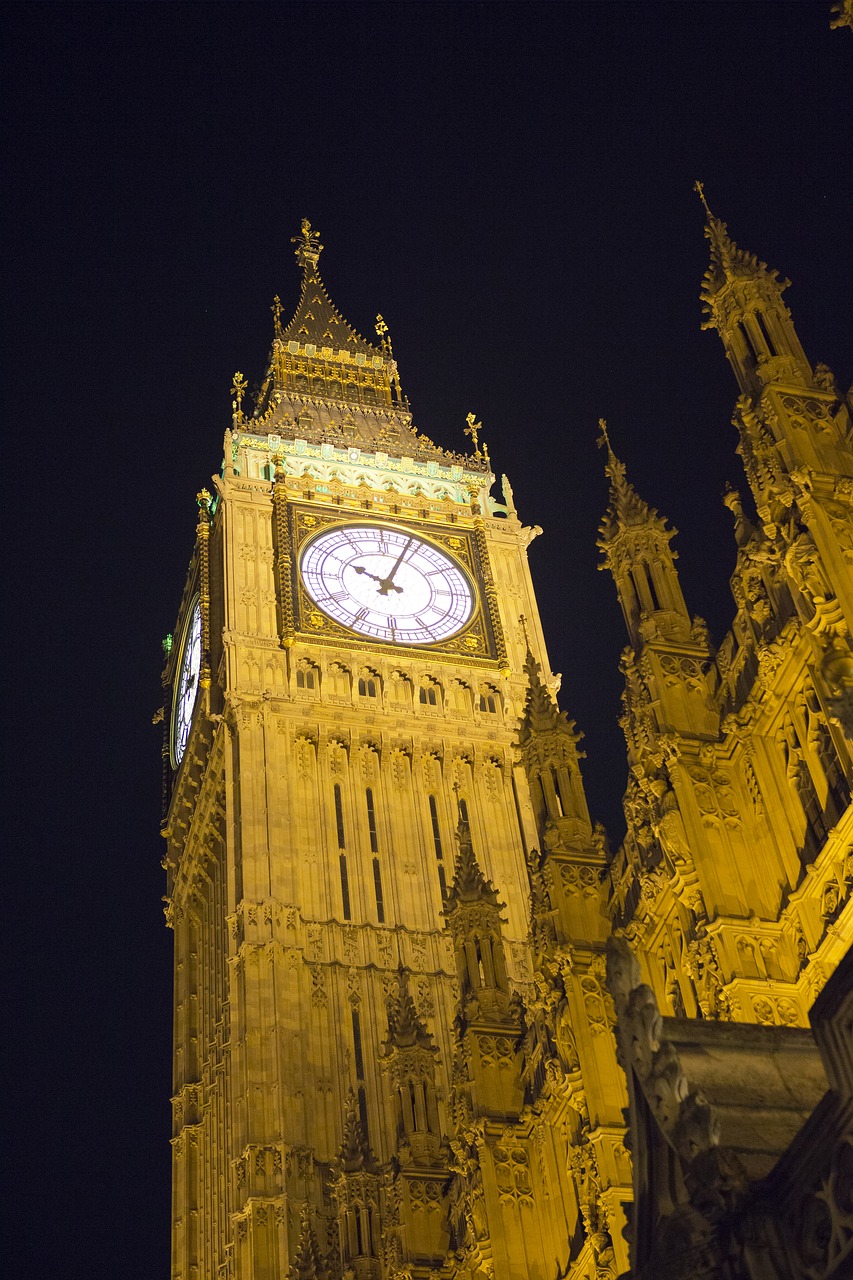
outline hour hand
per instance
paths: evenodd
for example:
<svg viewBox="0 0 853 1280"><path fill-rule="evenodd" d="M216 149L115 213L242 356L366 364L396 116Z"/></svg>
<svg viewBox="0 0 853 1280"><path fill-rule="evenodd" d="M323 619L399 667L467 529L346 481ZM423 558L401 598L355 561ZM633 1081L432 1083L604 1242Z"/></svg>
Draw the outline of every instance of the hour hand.
<svg viewBox="0 0 853 1280"><path fill-rule="evenodd" d="M391 578L382 578L372 573L362 566L354 566L355 572L364 575L368 576L380 584L378 590L379 594L387 595L389 590L394 590L401 594L404 589L394 584Z"/></svg>

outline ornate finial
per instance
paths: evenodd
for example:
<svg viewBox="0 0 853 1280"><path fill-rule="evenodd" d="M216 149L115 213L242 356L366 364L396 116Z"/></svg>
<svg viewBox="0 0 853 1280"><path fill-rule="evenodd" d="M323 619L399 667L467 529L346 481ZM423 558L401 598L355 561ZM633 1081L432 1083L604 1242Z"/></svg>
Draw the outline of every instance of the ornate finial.
<svg viewBox="0 0 853 1280"><path fill-rule="evenodd" d="M242 373L238 371L234 375L231 388L232 396L232 409L235 422L241 422L243 418L242 407L242 403L247 387L247 382Z"/></svg>
<svg viewBox="0 0 853 1280"><path fill-rule="evenodd" d="M212 499L212 495L206 488L202 488L197 495L197 501L200 511L205 512L209 512Z"/></svg>
<svg viewBox="0 0 853 1280"><path fill-rule="evenodd" d="M304 268L308 266L316 267L323 246L319 241L319 232L312 229L309 219L301 219L301 236L291 237L291 242L297 245L295 253L298 263Z"/></svg>
<svg viewBox="0 0 853 1280"><path fill-rule="evenodd" d="M279 296L275 295L271 309L274 320L274 332L276 337L281 336L281 328L280 319L282 311L282 304Z"/></svg>
<svg viewBox="0 0 853 1280"><path fill-rule="evenodd" d="M713 219L713 216L704 193L704 185L701 181L697 179L694 184L693 190L697 192L701 200L709 219Z"/></svg>
<svg viewBox="0 0 853 1280"><path fill-rule="evenodd" d="M468 425L464 430L464 434L470 437L475 449L476 456L480 456L480 450L478 442L479 433L482 429L482 422L475 421L475 413L469 412L466 417Z"/></svg>
<svg viewBox="0 0 853 1280"><path fill-rule="evenodd" d="M382 348L391 360L393 357L392 346L388 326L381 314L376 316L375 331L380 340Z"/></svg>
<svg viewBox="0 0 853 1280"><path fill-rule="evenodd" d="M608 456L608 463L605 468L606 474L610 475L612 466L617 462L609 437L606 420L601 417L598 421L600 432L597 442L598 448L606 448Z"/></svg>

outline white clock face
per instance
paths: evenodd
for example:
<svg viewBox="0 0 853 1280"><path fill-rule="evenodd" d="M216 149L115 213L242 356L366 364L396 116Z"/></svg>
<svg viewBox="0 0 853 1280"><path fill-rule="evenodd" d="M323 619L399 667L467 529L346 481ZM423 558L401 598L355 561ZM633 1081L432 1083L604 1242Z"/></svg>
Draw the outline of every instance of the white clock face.
<svg viewBox="0 0 853 1280"><path fill-rule="evenodd" d="M175 689L172 724L172 759L175 769L179 765L185 752L197 696L201 663L201 647L202 635L200 602L196 599L185 631L179 671Z"/></svg>
<svg viewBox="0 0 853 1280"><path fill-rule="evenodd" d="M300 565L302 580L311 599L324 613L359 635L406 645L434 644L455 635L470 621L474 607L474 594L469 579L460 566L443 550L406 530L388 526L355 524L335 527L313 537L303 552Z"/></svg>

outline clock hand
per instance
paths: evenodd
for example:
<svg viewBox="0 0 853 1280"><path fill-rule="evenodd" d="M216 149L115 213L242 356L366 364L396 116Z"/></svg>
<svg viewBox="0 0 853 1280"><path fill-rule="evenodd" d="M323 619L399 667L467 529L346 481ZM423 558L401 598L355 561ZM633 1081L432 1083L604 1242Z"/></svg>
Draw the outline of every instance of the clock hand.
<svg viewBox="0 0 853 1280"><path fill-rule="evenodd" d="M378 590L380 594L387 595L390 589L402 592L402 588L396 586L393 581L394 577L400 566L414 538L409 537L406 542L388 576L382 580Z"/></svg>
<svg viewBox="0 0 853 1280"><path fill-rule="evenodd" d="M355 572L369 577L381 584L379 590L380 594L388 594L388 579L384 579L367 571L363 566L354 566ZM401 593L403 589L390 582L390 588ZM383 592L383 585L387 588Z"/></svg>

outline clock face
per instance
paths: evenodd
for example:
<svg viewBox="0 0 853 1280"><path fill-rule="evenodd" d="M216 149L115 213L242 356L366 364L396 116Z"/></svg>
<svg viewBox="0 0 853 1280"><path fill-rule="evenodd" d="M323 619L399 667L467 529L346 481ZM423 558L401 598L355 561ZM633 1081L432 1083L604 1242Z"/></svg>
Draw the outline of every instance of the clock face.
<svg viewBox="0 0 853 1280"><path fill-rule="evenodd" d="M201 612L199 600L196 598L185 630L178 676L175 687L173 708L171 749L173 766L177 768L180 764L185 752L197 696L201 663Z"/></svg>
<svg viewBox="0 0 853 1280"><path fill-rule="evenodd" d="M474 609L474 590L465 572L444 550L406 530L388 526L355 524L331 528L313 537L302 554L300 568L305 589L316 605L327 615L359 635L400 644L414 645L438 643L458 633L470 620Z"/></svg>

